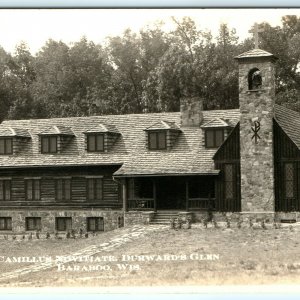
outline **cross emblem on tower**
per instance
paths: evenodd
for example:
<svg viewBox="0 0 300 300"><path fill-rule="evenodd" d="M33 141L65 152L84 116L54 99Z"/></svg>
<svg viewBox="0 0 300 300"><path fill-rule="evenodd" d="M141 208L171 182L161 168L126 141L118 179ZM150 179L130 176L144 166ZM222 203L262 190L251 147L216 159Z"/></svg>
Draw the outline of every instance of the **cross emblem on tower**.
<svg viewBox="0 0 300 300"><path fill-rule="evenodd" d="M255 23L253 28L250 31L249 29L249 33L253 33L254 37L255 45L255 49L258 49L259 33L264 31L263 28L259 28L259 27L258 23Z"/></svg>

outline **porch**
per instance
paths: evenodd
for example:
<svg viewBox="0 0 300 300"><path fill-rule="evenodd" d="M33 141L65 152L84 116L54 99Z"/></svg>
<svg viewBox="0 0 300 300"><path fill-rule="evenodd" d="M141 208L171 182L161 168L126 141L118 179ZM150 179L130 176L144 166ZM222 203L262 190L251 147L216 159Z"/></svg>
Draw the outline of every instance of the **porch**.
<svg viewBox="0 0 300 300"><path fill-rule="evenodd" d="M215 176L209 175L204 176L172 176L145 177L125 178L123 184L123 207L125 211L139 210L140 211L182 211L206 210L215 208Z"/></svg>

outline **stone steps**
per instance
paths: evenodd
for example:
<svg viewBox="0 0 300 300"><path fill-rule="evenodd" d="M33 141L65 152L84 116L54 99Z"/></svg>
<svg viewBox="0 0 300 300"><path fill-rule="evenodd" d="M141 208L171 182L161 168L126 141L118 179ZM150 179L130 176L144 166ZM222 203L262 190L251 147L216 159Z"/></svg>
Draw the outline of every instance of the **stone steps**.
<svg viewBox="0 0 300 300"><path fill-rule="evenodd" d="M170 224L170 220L178 217L178 213L176 212L159 212L155 213L154 217L150 222L150 224L156 224L165 225Z"/></svg>

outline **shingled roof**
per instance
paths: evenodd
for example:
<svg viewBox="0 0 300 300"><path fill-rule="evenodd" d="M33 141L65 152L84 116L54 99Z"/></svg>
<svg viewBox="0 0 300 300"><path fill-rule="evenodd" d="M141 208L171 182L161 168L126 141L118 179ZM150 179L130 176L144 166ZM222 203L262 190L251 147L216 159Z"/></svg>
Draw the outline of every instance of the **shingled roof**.
<svg viewBox="0 0 300 300"><path fill-rule="evenodd" d="M83 117L4 121L0 126L0 133L13 133L8 128L14 128L14 132L26 132L33 140L28 142L28 150L14 155L0 156L0 168L65 166L100 165L121 165L115 175L122 176L154 175L215 174L219 172L214 169L213 156L217 149L205 149L203 142L203 130L199 127L180 127L180 112L168 113L135 114L121 115L114 115ZM39 150L39 133L49 130L49 123L58 128L68 127L75 136L62 153L50 154L41 154ZM171 150L153 151L148 150L145 129L154 127L158 124L163 124L162 120L165 124L171 124L170 128L180 128L181 132ZM85 143L85 133L94 130L99 130L99 124L110 124L109 130L113 129L120 134L120 137L108 152L94 153L86 152ZM300 150L300 114L284 107L275 105L275 118L281 127ZM210 124L217 120L226 120L226 123L234 126L239 122L240 113L238 109L220 110L203 111L203 124Z"/></svg>
<svg viewBox="0 0 300 300"><path fill-rule="evenodd" d="M235 57L235 59L246 59L256 57L269 57L275 59L277 59L277 57L273 55L273 54L261 49L257 49L257 48L243 53Z"/></svg>
<svg viewBox="0 0 300 300"><path fill-rule="evenodd" d="M73 130L69 127L64 126L60 125L56 125L49 127L38 134L40 135L67 135L72 136L75 134L71 131ZM49 123L51 123L50 121Z"/></svg>
<svg viewBox="0 0 300 300"><path fill-rule="evenodd" d="M173 122L161 120L161 121L158 122L145 129L146 131L157 130L180 130L179 126Z"/></svg>
<svg viewBox="0 0 300 300"><path fill-rule="evenodd" d="M144 130L161 121L167 122L178 129L181 121L180 112L168 113L134 114L122 115L114 115L83 117L42 119L4 121L0 126L0 129L10 127L26 129L30 132L32 139L29 143L28 151L13 155L0 156L0 168L22 167L53 166L110 165L120 165L121 167L115 174L122 176L144 174L142 175L175 174L179 175L186 174L215 174L214 165L212 158L217 149L205 149L203 142L203 130L198 127L180 127L181 132L171 150L149 151L147 145L147 135ZM74 134L74 138L62 153L50 154L40 154L38 134L49 128L49 123L53 126L68 126ZM85 152L85 132L95 127L98 124L109 124L115 127L121 134L119 138L108 152L96 153ZM239 109L232 110L203 111L204 123L217 118L229 119L236 125L239 119Z"/></svg>
<svg viewBox="0 0 300 300"><path fill-rule="evenodd" d="M85 131L84 133L107 133L120 134L120 133L115 125L97 124L97 125L90 128Z"/></svg>
<svg viewBox="0 0 300 300"><path fill-rule="evenodd" d="M211 120L208 122L202 125L201 128L208 128L225 127L229 127L233 126L224 120L220 118L216 118L216 119Z"/></svg>
<svg viewBox="0 0 300 300"><path fill-rule="evenodd" d="M276 120L283 130L295 144L298 148L299 150L300 148L300 113L279 105L275 105L275 118Z"/></svg>

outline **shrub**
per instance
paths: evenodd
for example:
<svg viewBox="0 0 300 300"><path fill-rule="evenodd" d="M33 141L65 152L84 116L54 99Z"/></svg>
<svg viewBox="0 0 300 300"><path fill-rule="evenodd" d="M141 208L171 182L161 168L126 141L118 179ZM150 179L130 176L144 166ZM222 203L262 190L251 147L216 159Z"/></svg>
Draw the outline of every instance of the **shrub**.
<svg viewBox="0 0 300 300"><path fill-rule="evenodd" d="M176 219L172 218L170 220L170 229L175 229L175 220Z"/></svg>
<svg viewBox="0 0 300 300"><path fill-rule="evenodd" d="M216 220L212 219L214 220L212 221L215 228L219 228L218 224L217 224Z"/></svg>
<svg viewBox="0 0 300 300"><path fill-rule="evenodd" d="M237 223L237 228L240 229L241 229L242 225L242 221L243 222L240 218Z"/></svg>
<svg viewBox="0 0 300 300"><path fill-rule="evenodd" d="M264 219L263 221L262 219L261 224L262 229L267 229L265 223Z"/></svg>
<svg viewBox="0 0 300 300"><path fill-rule="evenodd" d="M253 227L253 223L251 217L249 220L249 227L252 228Z"/></svg>
<svg viewBox="0 0 300 300"><path fill-rule="evenodd" d="M230 220L226 215L226 227L229 228L231 227Z"/></svg>

